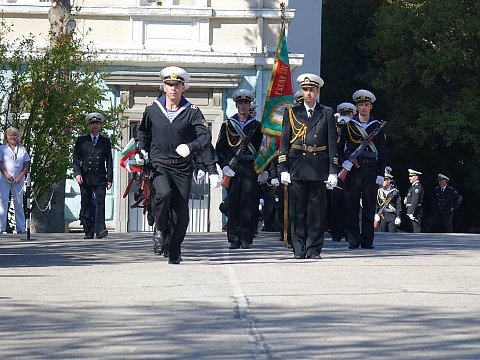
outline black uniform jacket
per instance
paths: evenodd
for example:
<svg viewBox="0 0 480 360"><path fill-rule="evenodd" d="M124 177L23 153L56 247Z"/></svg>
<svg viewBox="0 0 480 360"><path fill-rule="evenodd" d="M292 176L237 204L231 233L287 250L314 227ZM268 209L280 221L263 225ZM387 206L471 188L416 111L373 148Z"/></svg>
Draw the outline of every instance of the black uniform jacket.
<svg viewBox="0 0 480 360"><path fill-rule="evenodd" d="M291 180L322 181L326 180L329 174L335 174L338 172L337 167L334 163L334 157L336 153L336 138L337 136L336 125L332 109L323 105L317 103L311 119L308 118L305 106L301 104L285 110L283 118L282 131L278 161L280 172L289 172Z"/></svg>
<svg viewBox="0 0 480 360"><path fill-rule="evenodd" d="M191 155L203 149L211 142L211 138L206 120L198 107L190 103L183 97L179 105L179 108L174 119L170 124L165 106L165 96L161 96L145 109L142 120L137 129L137 139L138 147L149 152L150 158L155 162L155 158L162 159L180 159L182 158L175 150L179 144L184 144L188 145Z"/></svg>
<svg viewBox="0 0 480 360"><path fill-rule="evenodd" d="M460 205L463 199L461 195L452 187L447 185L442 193L440 186L435 189L435 207L433 210L434 212L445 213L449 213L452 208L457 209Z"/></svg>
<svg viewBox="0 0 480 360"><path fill-rule="evenodd" d="M236 131L233 125L234 122L240 124L236 114L225 121L222 125L217 139L216 150L218 157L218 164L221 169L228 165L230 160L232 159L243 142L241 137ZM263 136L260 130L258 121L249 115L244 124L243 132L247 137L252 130L256 129L256 131L250 140L250 143L254 150L253 154L248 145L240 156L240 161L251 161L255 160L257 153L259 147Z"/></svg>
<svg viewBox="0 0 480 360"><path fill-rule="evenodd" d="M339 166L341 166L343 162L349 158L350 154L356 150L359 146L364 137L358 129L363 127L357 116L355 117L343 127L338 140L338 148ZM385 172L386 160L386 136L383 128L371 142L372 145L367 147L366 150L362 151L360 158L377 158L377 175L383 177ZM371 116L365 129L366 133L370 134L382 124ZM373 146L377 149L377 153L372 152Z"/></svg>
<svg viewBox="0 0 480 360"><path fill-rule="evenodd" d="M113 167L111 143L109 138L99 134L97 144L93 146L91 135L80 136L77 140L75 146L73 158L73 168L75 176L80 175L82 176L84 182L88 185L97 185L101 183L113 182Z"/></svg>

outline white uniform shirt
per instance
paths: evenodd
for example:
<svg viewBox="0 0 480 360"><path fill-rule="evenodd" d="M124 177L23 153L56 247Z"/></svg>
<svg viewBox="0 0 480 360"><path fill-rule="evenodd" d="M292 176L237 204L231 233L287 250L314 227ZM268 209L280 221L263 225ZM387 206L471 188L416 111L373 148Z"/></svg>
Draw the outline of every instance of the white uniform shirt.
<svg viewBox="0 0 480 360"><path fill-rule="evenodd" d="M23 168L24 163L30 161L30 157L26 150L23 146L17 145L13 150L8 144L0 145L0 161L2 161L3 165L7 172L13 176L14 178L18 177ZM0 173L0 180L4 181L8 181L3 173Z"/></svg>

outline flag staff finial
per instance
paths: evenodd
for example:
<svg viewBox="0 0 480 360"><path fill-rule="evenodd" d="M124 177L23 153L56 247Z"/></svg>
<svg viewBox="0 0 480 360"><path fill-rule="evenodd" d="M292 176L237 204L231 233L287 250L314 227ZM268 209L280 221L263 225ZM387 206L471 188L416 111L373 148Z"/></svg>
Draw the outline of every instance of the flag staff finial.
<svg viewBox="0 0 480 360"><path fill-rule="evenodd" d="M285 21L286 16L285 13L286 8L285 7L285 3L283 2L280 3L281 17L282 21Z"/></svg>

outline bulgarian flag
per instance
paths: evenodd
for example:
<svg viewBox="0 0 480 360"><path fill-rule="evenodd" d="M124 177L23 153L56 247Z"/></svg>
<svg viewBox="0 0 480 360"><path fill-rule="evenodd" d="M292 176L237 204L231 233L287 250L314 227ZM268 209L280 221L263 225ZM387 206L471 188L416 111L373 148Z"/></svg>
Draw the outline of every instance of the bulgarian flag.
<svg viewBox="0 0 480 360"><path fill-rule="evenodd" d="M293 91L285 31L285 24L284 15L282 15L282 25L273 68L269 85L266 95L262 117L262 125L261 130L263 134L262 143L254 163L255 169L257 173L261 173L278 154L282 129L283 115L286 108L294 105Z"/></svg>
<svg viewBox="0 0 480 360"><path fill-rule="evenodd" d="M135 171L137 170L132 169L133 165L131 161L128 161L130 157L136 153L137 149L136 145L135 140L136 139L132 138L130 140L124 148L121 154L120 165L122 167L129 172ZM136 166L136 161L135 164Z"/></svg>

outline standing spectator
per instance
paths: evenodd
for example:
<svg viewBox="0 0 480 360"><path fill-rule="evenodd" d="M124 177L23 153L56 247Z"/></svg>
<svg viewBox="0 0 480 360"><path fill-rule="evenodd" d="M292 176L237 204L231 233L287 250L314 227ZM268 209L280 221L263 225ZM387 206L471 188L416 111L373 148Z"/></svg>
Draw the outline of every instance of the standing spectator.
<svg viewBox="0 0 480 360"><path fill-rule="evenodd" d="M23 205L23 188L25 176L28 171L30 163L30 157L26 149L20 143L19 130L13 127L9 127L5 133L5 138L6 144L0 146L0 233L6 233L10 191L11 193L14 206L16 229L17 233L25 232L26 226L25 215Z"/></svg>
<svg viewBox="0 0 480 360"><path fill-rule="evenodd" d="M386 172L384 176L384 181L382 187L379 188L377 192L377 202L376 213L374 219L376 226L380 232L397 232L397 226L400 226L402 213L403 212L401 198L399 191L390 184L393 178L391 174Z"/></svg>
<svg viewBox="0 0 480 360"><path fill-rule="evenodd" d="M412 169L408 169L409 173L409 180L411 184L404 202L406 206L406 213L409 219L411 226L412 232L417 233L421 232L422 221L423 217L423 210L422 205L424 193L423 187L419 180L419 176L423 173Z"/></svg>
<svg viewBox="0 0 480 360"><path fill-rule="evenodd" d="M104 115L94 112L86 115L85 119L90 130L89 134L78 137L75 145L73 157L73 168L76 182L80 185L81 195L80 221L83 227L85 234L84 239L93 239L95 232L97 240L106 237L108 233L105 222L105 203L106 191L112 187L113 179L113 167L111 143L109 138L100 134L101 124L104 120ZM95 194L95 222L92 224L92 195Z"/></svg>
<svg viewBox="0 0 480 360"><path fill-rule="evenodd" d="M325 222L325 205L326 193L325 180L332 186L337 186L337 168L334 164L334 158L336 151L336 125L332 109L316 102L324 82L318 75L306 73L297 77L297 81L302 90L304 101L284 112L280 149L278 160L282 184L288 185L289 190L289 225L291 229L290 234L294 250L294 258L299 259L307 258L316 259L321 259L321 253L324 242Z"/></svg>
<svg viewBox="0 0 480 360"><path fill-rule="evenodd" d="M171 241L168 247L169 264L180 264L181 245L185 236L189 221L189 210L188 205L193 174L192 163L192 154L196 153L207 147L211 140L206 120L198 107L190 103L183 95L188 86L189 75L184 69L174 66L163 68L160 73L164 94L157 99L145 109L137 134L138 148L145 158L150 156L150 163L153 168L153 186L155 190L155 213L154 252L159 254L158 247L162 247L165 242L163 233L169 226L168 222L173 218ZM144 159L138 159L139 164Z"/></svg>
<svg viewBox="0 0 480 360"><path fill-rule="evenodd" d="M255 97L251 90L241 89L234 92L232 97L238 112L231 117L222 124L218 137L216 147L218 158L218 163L222 170L224 176L232 177L227 192L228 202L228 216L227 237L230 244L230 249L236 249L240 248L246 249L250 248L253 241L254 231L258 226L259 186L258 182L260 175L255 174L254 163L262 138L262 134L259 128L260 123L249 114L250 105L254 101ZM254 132L243 153L239 155L239 160L234 170L229 167L229 163L246 138L253 130Z"/></svg>
<svg viewBox="0 0 480 360"><path fill-rule="evenodd" d="M453 212L461 205L463 198L454 188L448 185L449 178L442 174L438 174L438 180L439 186L435 190L435 200L433 212L427 219L424 226L423 232L430 232L434 224L441 222L446 232L449 233L453 232L452 222L453 220Z"/></svg>
<svg viewBox="0 0 480 360"><path fill-rule="evenodd" d="M374 231L374 218L376 206L376 196L378 185L383 184L386 159L386 140L384 130L381 130L356 159L358 167L348 160L350 154L356 150L363 139L382 125L381 123L370 114L376 98L372 92L362 89L355 92L352 97L356 104L357 114L342 129L338 143L339 164L349 172L344 183L344 190L347 212L347 235L350 249L362 248L367 249L373 249ZM360 204L362 204L362 217L360 226Z"/></svg>

